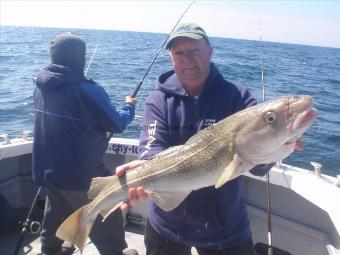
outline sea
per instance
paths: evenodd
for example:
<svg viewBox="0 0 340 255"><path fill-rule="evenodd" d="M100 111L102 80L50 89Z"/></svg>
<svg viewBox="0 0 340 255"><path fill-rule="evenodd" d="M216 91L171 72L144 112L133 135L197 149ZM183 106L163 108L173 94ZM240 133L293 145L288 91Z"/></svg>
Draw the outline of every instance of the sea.
<svg viewBox="0 0 340 255"><path fill-rule="evenodd" d="M314 169L309 162L317 162L323 164L323 172L335 176L340 174L340 48L334 48L266 42L225 38L210 38L214 50L212 60L225 78L230 81L248 86L250 90L260 103L262 99L261 70L261 54L263 59L264 81L267 100L287 95L310 95L314 97L314 106L318 111L318 118L302 138L305 147L302 152L296 152L283 161L285 163L311 170ZM33 131L34 119L33 93L35 86L34 79L40 69L49 64L49 54L48 49L51 39L57 34L63 32L71 32L83 37L87 43L87 76L103 86L107 92L113 104L118 108L123 105L125 96L130 94L144 75L167 37L168 34L102 30L0 26L0 134L7 134L11 138L21 137L23 131ZM137 109L137 114L142 116L145 99L155 87L155 81L160 74L171 69L171 65L168 53L163 49L147 75L137 95L138 102ZM123 134L114 134L118 137L138 138L139 132L139 123L136 119Z"/></svg>

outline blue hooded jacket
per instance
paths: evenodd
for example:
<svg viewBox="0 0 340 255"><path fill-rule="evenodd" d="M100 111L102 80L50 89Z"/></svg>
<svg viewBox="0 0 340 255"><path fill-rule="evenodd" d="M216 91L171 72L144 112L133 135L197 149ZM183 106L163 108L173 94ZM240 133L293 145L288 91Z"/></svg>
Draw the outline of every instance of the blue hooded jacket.
<svg viewBox="0 0 340 255"><path fill-rule="evenodd" d="M84 191L88 190L92 177L112 175L112 171L105 168L102 160L112 134L122 132L133 119L135 112L135 106L127 104L119 111L112 105L107 94L102 87L93 82L86 79L81 73L73 72L70 68L53 64L40 71L37 77L34 98L36 115L33 148L33 178L38 185L47 186L53 186L65 190Z"/></svg>
<svg viewBox="0 0 340 255"><path fill-rule="evenodd" d="M199 97L188 96L174 71L169 71L159 77L156 90L152 92L146 101L142 123L143 127L140 137L139 155L140 159L147 159L169 147L183 144L192 136L202 129L236 112L256 104L256 100L252 96L246 87L235 85L225 80L212 63L210 73ZM179 241L185 245L218 249L236 246L250 239L251 235L243 194L243 178L239 177L223 185L220 189L208 187L192 192L177 208L169 212L164 211L151 202L149 208L149 220L152 227L160 234L170 240ZM252 171L256 174L263 175L269 170L272 165L255 167Z"/></svg>

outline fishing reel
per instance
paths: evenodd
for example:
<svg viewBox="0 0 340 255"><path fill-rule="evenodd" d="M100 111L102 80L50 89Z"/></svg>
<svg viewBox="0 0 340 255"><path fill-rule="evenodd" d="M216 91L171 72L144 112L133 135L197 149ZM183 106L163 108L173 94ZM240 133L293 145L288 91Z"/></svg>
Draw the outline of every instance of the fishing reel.
<svg viewBox="0 0 340 255"><path fill-rule="evenodd" d="M41 223L38 221L33 221L29 219L26 219L26 221L22 223L22 231L28 233L34 234L38 234L41 230Z"/></svg>

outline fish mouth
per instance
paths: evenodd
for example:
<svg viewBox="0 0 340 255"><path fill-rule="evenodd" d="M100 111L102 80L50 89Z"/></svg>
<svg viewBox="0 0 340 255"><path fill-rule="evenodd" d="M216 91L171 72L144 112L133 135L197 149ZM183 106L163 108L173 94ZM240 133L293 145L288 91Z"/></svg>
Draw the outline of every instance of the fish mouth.
<svg viewBox="0 0 340 255"><path fill-rule="evenodd" d="M311 107L310 107L298 115L294 122L292 127L293 131L298 131L307 127L314 121L317 115L317 110Z"/></svg>
<svg viewBox="0 0 340 255"><path fill-rule="evenodd" d="M316 109L309 106L309 107L298 115L293 123L290 134L295 134L289 140L285 142L285 145L289 145L295 143L297 139L299 139L317 117L317 113Z"/></svg>

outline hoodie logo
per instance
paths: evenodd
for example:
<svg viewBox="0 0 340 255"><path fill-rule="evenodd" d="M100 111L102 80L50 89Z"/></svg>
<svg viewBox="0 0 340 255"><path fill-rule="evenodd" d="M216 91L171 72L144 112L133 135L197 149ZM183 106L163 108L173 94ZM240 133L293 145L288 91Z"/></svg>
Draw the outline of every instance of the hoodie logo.
<svg viewBox="0 0 340 255"><path fill-rule="evenodd" d="M208 118L210 119L204 119L203 122L203 128L209 127L210 126L216 123L216 120L214 119Z"/></svg>
<svg viewBox="0 0 340 255"><path fill-rule="evenodd" d="M157 120L155 120L154 123L150 124L147 128L148 133L148 137L146 139L147 143L145 147L145 151L141 154L141 157L145 155L149 150L151 147L153 142L156 140L154 136L156 132L157 126Z"/></svg>

